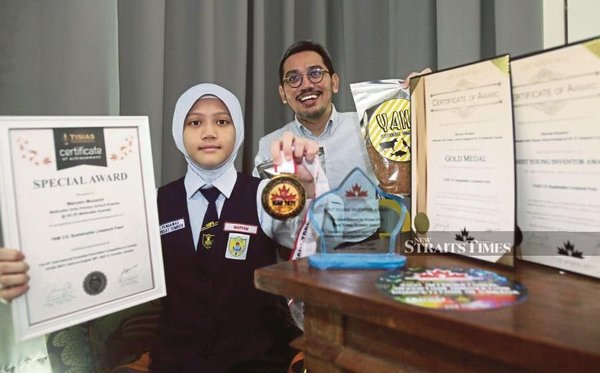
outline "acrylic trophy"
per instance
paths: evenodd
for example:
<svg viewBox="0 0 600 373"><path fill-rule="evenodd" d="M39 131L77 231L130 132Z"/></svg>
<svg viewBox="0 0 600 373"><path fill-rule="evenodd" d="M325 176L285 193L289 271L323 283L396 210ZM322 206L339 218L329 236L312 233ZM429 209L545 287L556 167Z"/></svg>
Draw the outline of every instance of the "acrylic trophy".
<svg viewBox="0 0 600 373"><path fill-rule="evenodd" d="M377 269L395 269L403 266L406 261L405 256L396 253L397 249L403 243L404 235L410 234L410 223L405 220L407 214L406 201L401 197L384 192L359 168L355 168L338 187L316 198L309 209L309 220L318 237L317 253L308 257L310 266L321 269L336 268Z"/></svg>

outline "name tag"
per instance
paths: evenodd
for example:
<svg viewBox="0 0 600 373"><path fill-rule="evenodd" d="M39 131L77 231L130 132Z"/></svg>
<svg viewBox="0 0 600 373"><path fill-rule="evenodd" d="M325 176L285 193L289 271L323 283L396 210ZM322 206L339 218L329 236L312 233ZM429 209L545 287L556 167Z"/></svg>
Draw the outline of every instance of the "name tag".
<svg viewBox="0 0 600 373"><path fill-rule="evenodd" d="M255 225L250 225L238 223L230 222L225 222L224 229L224 231L229 232L236 232L243 233L256 234L257 232L258 227Z"/></svg>
<svg viewBox="0 0 600 373"><path fill-rule="evenodd" d="M160 228L160 235L162 235L178 230L185 228L185 223L184 219L181 219L173 221L161 225Z"/></svg>

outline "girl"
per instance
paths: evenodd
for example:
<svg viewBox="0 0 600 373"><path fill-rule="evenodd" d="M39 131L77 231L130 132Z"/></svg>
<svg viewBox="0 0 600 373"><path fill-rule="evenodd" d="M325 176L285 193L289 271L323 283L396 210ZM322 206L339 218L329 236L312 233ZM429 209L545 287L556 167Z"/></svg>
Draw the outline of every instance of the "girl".
<svg viewBox="0 0 600 373"><path fill-rule="evenodd" d="M257 372L285 372L296 351L289 348L289 341L299 335L299 331L288 321L287 308L279 298L255 289L253 283L254 269L276 263L276 242L291 248L301 218L279 221L272 219L262 208L260 196L267 181L242 175L235 170L234 161L244 137L244 125L241 107L236 97L224 88L211 84L200 84L189 89L177 101L173 118L173 136L178 149L182 152L188 164L186 176L160 188L158 192L158 204L167 292L158 326L158 340L152 355L152 370L159 371L222 372L226 371ZM293 154L311 162L315 159L317 148L316 143L300 140L294 144ZM307 190L314 190L310 177L303 177Z"/></svg>

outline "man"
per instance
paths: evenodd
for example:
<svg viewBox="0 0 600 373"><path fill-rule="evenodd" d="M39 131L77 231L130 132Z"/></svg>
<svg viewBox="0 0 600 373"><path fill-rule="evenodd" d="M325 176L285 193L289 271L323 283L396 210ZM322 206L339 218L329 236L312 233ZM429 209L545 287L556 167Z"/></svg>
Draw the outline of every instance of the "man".
<svg viewBox="0 0 600 373"><path fill-rule="evenodd" d="M336 72L329 54L322 45L308 41L298 41L290 46L281 58L279 65L279 94L283 104L288 104L295 114L295 119L277 130L261 138L259 142L259 149L255 159L254 175L258 176L257 166L271 158L277 148L289 151L296 139L306 139L316 142L320 149L320 158L331 189L336 188L355 167L361 168L373 181L377 180L373 172L361 133L360 121L356 112L339 113L333 104L333 95L339 91L340 79ZM292 311L296 322L302 329L302 302L295 302ZM301 370L303 365L301 353L293 365L294 369ZM373 232L373 227L365 226L365 238ZM410 77L418 74L412 73L406 79L405 88ZM430 69L425 69L420 73L428 73ZM275 163L279 164L281 159L274 159Z"/></svg>
<svg viewBox="0 0 600 373"><path fill-rule="evenodd" d="M338 112L332 102L334 96L339 90L340 79L335 71L332 60L325 48L319 44L309 41L298 41L290 46L281 59L279 66L279 94L283 103L289 105L295 114L295 119L284 126L260 139L258 153L255 159L255 166L270 159L272 142L284 139L304 138L317 142L322 152L321 160L331 188L336 188L353 168L359 167L374 180L376 180L372 170L360 128L360 121L356 112ZM404 87L408 87L408 80L418 73L412 73L406 78ZM294 136L283 137L284 132L291 132ZM432 70L426 69L419 74L430 72ZM253 174L258 177L256 166Z"/></svg>
<svg viewBox="0 0 600 373"><path fill-rule="evenodd" d="M334 96L339 90L340 79L334 68L332 60L325 48L319 44L309 41L298 41L290 46L283 55L279 64L279 94L283 103L289 105L295 114L295 119L281 128L261 138L259 142L259 149L255 159L254 175L258 176L257 166L271 158L271 154L277 154L273 149L291 149L296 139L307 139L317 143L320 150L320 160L328 180L330 189L337 188L354 168L359 167L373 182L377 183L367 152L365 143L361 133L360 122L357 112L338 112L332 102ZM357 242L371 236L379 226L376 219L368 219L365 216L362 224L344 228L340 221L336 226L345 232L344 241ZM430 72L430 68L417 73L410 73L404 81L404 89L408 86L409 79L413 76ZM281 162L276 156L275 163ZM279 255L285 256L286 252Z"/></svg>

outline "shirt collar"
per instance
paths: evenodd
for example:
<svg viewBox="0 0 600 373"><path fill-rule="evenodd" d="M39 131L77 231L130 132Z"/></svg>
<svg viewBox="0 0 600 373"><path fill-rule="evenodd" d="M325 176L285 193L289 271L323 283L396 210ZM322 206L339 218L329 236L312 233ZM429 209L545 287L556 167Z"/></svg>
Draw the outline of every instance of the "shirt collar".
<svg viewBox="0 0 600 373"><path fill-rule="evenodd" d="M311 139L324 138L327 134L331 132L331 128L338 122L338 113L335 107L332 102L332 111L329 119L326 125L326 127L322 134L318 136L316 136L298 120L297 116L295 116L294 121L295 124L298 128L307 138Z"/></svg>
<svg viewBox="0 0 600 373"><path fill-rule="evenodd" d="M236 181L237 179L237 173L234 167L230 167L219 177L213 181L212 185L208 184L194 172L187 171L184 181L186 192L186 196L189 201L192 197L197 193L198 189L213 186L217 188L226 198L230 197Z"/></svg>

